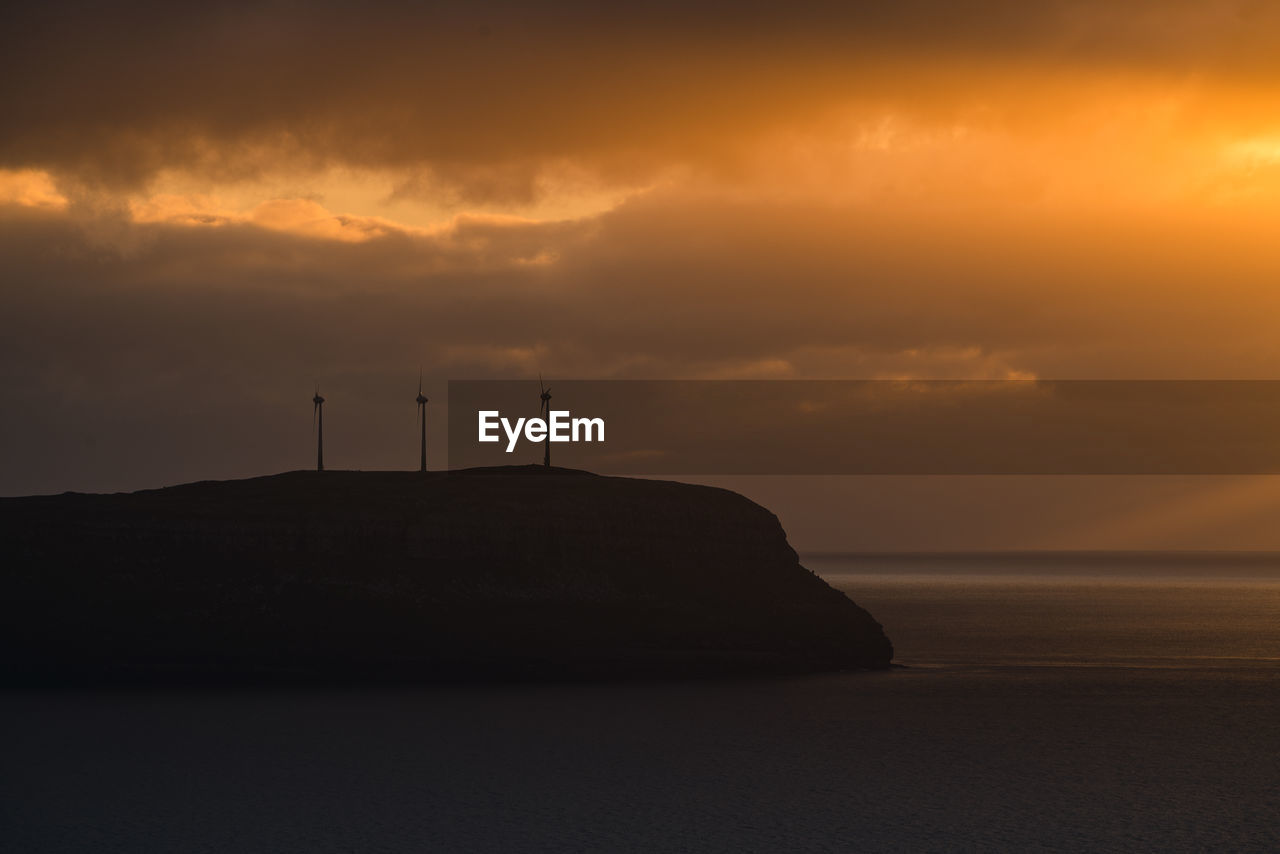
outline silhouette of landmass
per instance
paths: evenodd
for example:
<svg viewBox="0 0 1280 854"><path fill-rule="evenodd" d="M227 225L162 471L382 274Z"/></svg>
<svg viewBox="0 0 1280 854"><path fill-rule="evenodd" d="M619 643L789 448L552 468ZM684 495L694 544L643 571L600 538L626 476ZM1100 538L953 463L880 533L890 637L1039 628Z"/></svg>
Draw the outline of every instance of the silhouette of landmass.
<svg viewBox="0 0 1280 854"><path fill-rule="evenodd" d="M297 472L237 481L204 482L128 494L48 496L0 499L4 599L0 667L8 678L62 682L80 679L308 679L567 678L620 675L690 675L888 667L893 649L872 616L802 566L774 515L732 491L680 483L608 477L562 469L526 466L443 472Z"/></svg>

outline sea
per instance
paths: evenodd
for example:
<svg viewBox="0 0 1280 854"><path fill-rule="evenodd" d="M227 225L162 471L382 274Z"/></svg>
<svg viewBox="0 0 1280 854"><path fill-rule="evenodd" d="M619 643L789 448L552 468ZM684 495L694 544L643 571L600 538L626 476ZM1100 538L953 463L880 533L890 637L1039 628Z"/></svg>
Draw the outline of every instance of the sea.
<svg viewBox="0 0 1280 854"><path fill-rule="evenodd" d="M358 689L0 692L0 851L15 852L458 852L1280 851L1280 558L1263 555L1093 555L811 555L802 562L872 612L895 643L897 667L890 671L726 680Z"/></svg>

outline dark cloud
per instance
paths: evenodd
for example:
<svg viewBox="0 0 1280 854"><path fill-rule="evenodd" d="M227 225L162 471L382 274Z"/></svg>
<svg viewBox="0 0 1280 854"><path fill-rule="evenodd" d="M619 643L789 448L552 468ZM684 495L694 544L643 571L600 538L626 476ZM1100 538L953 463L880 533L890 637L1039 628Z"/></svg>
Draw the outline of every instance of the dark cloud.
<svg viewBox="0 0 1280 854"><path fill-rule="evenodd" d="M1278 61L1270 38L1280 13L1266 3L1137 2L1133 3L910 0L898 3L661 3L622 7L586 2L518 3L63 3L10 5L0 21L0 73L7 82L0 100L0 164L13 168L31 166L114 186L134 186L164 168L196 169L206 176L243 177L286 164L317 169L332 162L409 171L401 191L421 189L466 201L529 198L542 165L568 157L608 177L634 179L674 162L722 166L746 138L854 102L888 104L898 111L943 111L977 103L990 108L1011 92L1050 109L1064 72L1126 71L1180 78L1193 73L1273 80Z"/></svg>
<svg viewBox="0 0 1280 854"><path fill-rule="evenodd" d="M1205 219L1165 227L1082 220L936 218L926 226L906 215L854 206L747 204L650 195L594 220L549 224L463 220L454 230L431 234L396 231L359 243L307 238L248 225L178 226L77 219L75 214L8 208L0 232L1 383L8 413L0 430L0 492L149 485L306 465L310 384L319 379L331 393L334 466L390 468L404 463L397 442L413 415L411 393L420 364L430 380L546 375L593 377L964 375L1001 366L1057 377L1262 377L1275 358L1272 270L1256 259L1271 237Z"/></svg>

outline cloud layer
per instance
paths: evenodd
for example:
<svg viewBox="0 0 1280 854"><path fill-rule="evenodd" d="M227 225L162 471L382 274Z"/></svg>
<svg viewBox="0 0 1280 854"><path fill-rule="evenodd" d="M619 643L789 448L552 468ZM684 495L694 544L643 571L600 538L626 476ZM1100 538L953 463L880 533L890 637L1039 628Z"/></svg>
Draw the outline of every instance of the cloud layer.
<svg viewBox="0 0 1280 854"><path fill-rule="evenodd" d="M21 85L5 87L0 166L47 170L114 187L134 186L167 169L194 170L224 179L267 173L283 163L318 168L334 162L401 171L403 193L451 193L465 201L526 199L536 193L539 171L564 160L588 165L600 181L635 184L677 162L724 169L759 135L815 121L849 106L939 119L982 113L997 121L1043 121L1080 94L1079 86L1125 78L1171 85L1225 83L1244 93L1269 88L1279 65L1271 38L1280 14L1271 4L1252 2L1043 2L909 0L902 3L658 3L623 8L583 2L402 4L274 3L53 3L9 8L0 31L0 73ZM1214 111L1251 113L1252 106L1215 99Z"/></svg>

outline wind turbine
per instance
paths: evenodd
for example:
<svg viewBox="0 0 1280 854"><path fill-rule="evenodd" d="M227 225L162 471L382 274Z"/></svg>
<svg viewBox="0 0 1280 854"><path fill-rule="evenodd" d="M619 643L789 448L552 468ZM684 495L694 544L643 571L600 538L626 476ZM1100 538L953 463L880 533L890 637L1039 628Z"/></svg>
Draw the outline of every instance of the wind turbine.
<svg viewBox="0 0 1280 854"><path fill-rule="evenodd" d="M323 411L322 406L325 400L319 393L317 384L313 401L313 429L317 434L317 471L324 471L323 458Z"/></svg>
<svg viewBox="0 0 1280 854"><path fill-rule="evenodd" d="M420 379L418 393L416 399L421 427L421 441L420 472L426 472L426 412L425 407L428 402L428 398L422 393L422 378L420 372Z"/></svg>
<svg viewBox="0 0 1280 854"><path fill-rule="evenodd" d="M541 398L540 413L547 425L547 432L544 444L544 467L550 467L550 403L552 396L549 389L543 385L541 374L539 374L539 380L541 391L540 400Z"/></svg>

